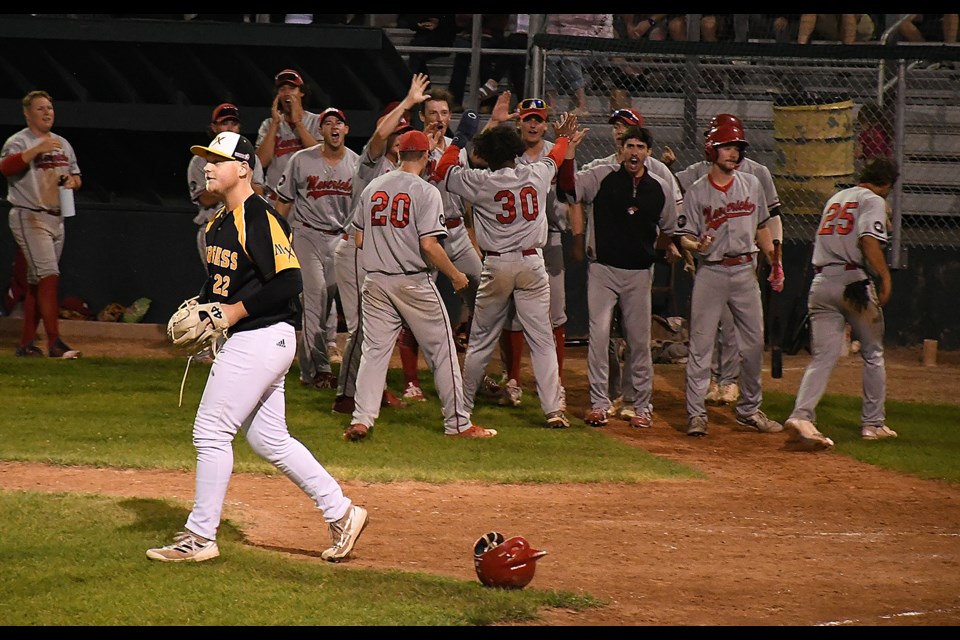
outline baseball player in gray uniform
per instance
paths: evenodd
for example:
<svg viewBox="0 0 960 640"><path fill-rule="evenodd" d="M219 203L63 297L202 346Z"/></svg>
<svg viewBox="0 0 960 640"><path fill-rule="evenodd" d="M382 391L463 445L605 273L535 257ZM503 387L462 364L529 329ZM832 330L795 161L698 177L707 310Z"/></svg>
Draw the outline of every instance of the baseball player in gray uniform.
<svg viewBox="0 0 960 640"><path fill-rule="evenodd" d="M694 183L684 196L684 210L677 220L683 248L701 254L692 293L689 355L686 370L686 402L689 421L685 432L691 436L706 436L708 424L705 403L715 339L723 307L728 307L732 312L742 355L740 384L741 396L736 406L737 424L745 430L766 433L782 431L782 425L768 418L760 409L762 400L761 373L763 350L763 316L759 286L754 265L758 245L772 263L773 243L766 225L770 216L762 186L755 176L736 170L748 145L743 129L729 123L713 128L705 141L705 156L713 164L708 174ZM781 271L777 285L784 286Z"/></svg>
<svg viewBox="0 0 960 640"><path fill-rule="evenodd" d="M731 312L725 308L721 316L717 342L712 361L710 386L706 398L707 404L735 404L739 397L739 388L737 383L740 367L740 357ZM774 241L779 242L783 241L782 222L780 216L780 200L770 171L763 165L748 157L744 157L736 169L755 176L759 179L767 199L767 205L771 216L767 226ZM712 164L704 159L675 174L683 190L687 190L695 181L708 173ZM731 123L743 129L742 121L733 114L720 113L713 117L704 132L705 138L711 130L720 124ZM664 151L664 158L671 163L675 157L671 149L667 146Z"/></svg>
<svg viewBox="0 0 960 640"><path fill-rule="evenodd" d="M442 240L442 246L455 267L468 277L468 286L459 292L459 301L452 301L447 308L452 320L455 334L460 331L469 331L476 293L482 268L480 255L471 238L465 220L465 205L461 197L446 192L440 184L440 190L443 202L447 237ZM419 115L424 125L424 133L435 142L430 153L431 165L435 165L452 140L448 133L451 117L450 106L453 99L450 93L444 89L431 89L429 97L420 104ZM401 333L398 345L405 381L404 399L408 401L421 401L426 400L419 382L418 363L418 343L409 328L405 328ZM467 163L466 150L461 148L460 163ZM440 275L440 271L434 271L435 277Z"/></svg>
<svg viewBox="0 0 960 640"><path fill-rule="evenodd" d="M452 328L441 296L430 272L435 267L448 277L457 292L468 285L467 277L455 268L437 239L446 235L442 200L439 190L421 177L429 161L430 141L424 133L414 130L402 134L398 139L399 168L372 180L361 193L356 210L357 243L366 275L362 289L364 336L352 424L344 432L345 440L362 440L369 434L379 413L380 397L393 350L402 325L407 324L423 348L427 361L432 364L434 379L442 402L445 435L462 438L488 438L496 435L497 431L472 424L464 393ZM437 330L437 318L443 318L441 330Z"/></svg>
<svg viewBox="0 0 960 640"><path fill-rule="evenodd" d="M8 138L0 151L0 171L7 180L8 190L7 199L10 204L9 225L15 241L25 257L27 268L27 288L23 302L23 316L20 343L16 350L17 357L43 356L43 351L34 344L38 326L42 319L48 345L47 354L52 358L75 359L81 355L79 351L71 348L59 337L59 261L64 246L65 232L60 200L60 188L75 190L82 186L81 174L74 149L66 139L52 131L56 115L52 98L46 91L30 91L22 100L23 113L27 126Z"/></svg>
<svg viewBox="0 0 960 640"><path fill-rule="evenodd" d="M594 214L590 216L587 232L589 332L588 371L591 408L585 417L587 425L602 426L607 423L611 400L608 394L609 359L608 354L609 337L614 307L618 304L622 311L622 328L629 351L628 369L633 401L631 426L641 428L652 427L653 362L650 347L651 300L654 262L668 260L657 248L658 242L667 246L673 262L680 258L679 252L669 239L676 233L678 217L673 178L665 179L646 170L645 165L654 138L646 128L635 126L626 129L620 137L620 164L602 163L576 173L576 195L578 201L593 205Z"/></svg>
<svg viewBox="0 0 960 640"><path fill-rule="evenodd" d="M284 69L275 76L276 93L271 108L271 116L263 120L259 128L256 144L259 163L264 167L265 177L266 197L274 205L278 197L276 189L287 163L294 153L302 149L314 146L321 140L318 114L304 110L303 101L305 96L303 79L297 71L292 69Z"/></svg>
<svg viewBox="0 0 960 640"><path fill-rule="evenodd" d="M618 339L611 333L608 352L609 367L608 388L607 396L611 401L607 415L615 415L621 419L630 421L637 415L634 409L636 397L635 386L631 378L631 368L627 365L632 359L628 344L622 351L622 362ZM619 166L621 160L622 136L630 126L644 127L644 116L634 108L620 108L613 111L608 118L614 143L614 152L607 156L595 159L583 165L582 170L590 170L601 165ZM644 162L645 170L667 181L671 188L671 195L674 200L678 214L682 209L683 200L681 189L668 166L653 156L651 151ZM587 205L583 207L584 216L589 216L591 207Z"/></svg>
<svg viewBox="0 0 960 640"><path fill-rule="evenodd" d="M345 146L345 138L349 130L343 110L330 106L319 115L323 143L294 153L277 185L278 202L276 208L279 213L290 220L294 247L300 261L304 287L301 341L299 351L300 383L320 389L336 388L337 377L332 373L328 350L330 344L336 345L337 314L334 302L337 291L337 284L334 264L336 247L343 235L352 203L352 182L358 162L358 154Z"/></svg>
<svg viewBox="0 0 960 640"><path fill-rule="evenodd" d="M335 263L341 300L346 318L348 334L338 378L337 392L333 407L333 412L352 414L355 408L356 380L359 367L363 337L363 328L360 296L365 274L355 239L349 234L356 229L348 228L347 233L337 245ZM377 127L361 152L352 185L353 198L351 220L355 219L360 193L371 180L399 167L399 156L397 151L399 136L413 128L406 116L409 110L427 98L425 91L430 82L425 74L415 74L411 80L411 86L403 100L395 103L377 120ZM403 407L407 404L384 387L382 404L386 406Z"/></svg>
<svg viewBox="0 0 960 640"><path fill-rule="evenodd" d="M548 427L561 428L570 426L562 408L558 362L549 320L550 291L542 250L547 241L546 203L551 186L566 155L570 138L582 139L585 132L578 129L576 118L564 114L554 127L558 138L551 152L539 162L528 164L516 161L525 148L516 127L487 127L474 141L474 152L487 163L489 169L468 169L456 163L464 142L455 138L438 163L437 174L447 190L473 203L476 238L484 257L480 286L477 295L474 318L464 362L464 391L468 408L472 410L476 394L504 324L511 300L530 348L538 394Z"/></svg>
<svg viewBox="0 0 960 640"><path fill-rule="evenodd" d="M187 180L191 201L198 206L198 213L193 220L198 226L196 243L203 268L207 270L206 241L206 225L223 204L217 195L209 192L206 188L204 170L205 160L197 156L192 156L187 168ZM221 132L230 131L240 134L241 130L241 122L239 109L231 103L222 103L213 110L210 123L207 128L207 132L211 139ZM252 185L256 193L264 195L264 176L262 166L258 163L254 171Z"/></svg>
<svg viewBox="0 0 960 640"><path fill-rule="evenodd" d="M897 433L885 425L885 365L883 344L884 322L882 308L891 298L892 283L883 248L887 240L887 223L885 201L899 175L897 164L888 158L876 158L867 162L861 172L858 185L838 191L825 204L815 237L812 261L815 273L808 295L812 358L803 375L793 409L785 425L788 435L787 448L799 450L823 450L832 448L833 442L816 429L816 408L827 388L831 374L840 354L846 322L851 325L853 334L861 343L863 394L861 413L861 437L866 440L897 438ZM870 275L880 279L879 292Z"/></svg>

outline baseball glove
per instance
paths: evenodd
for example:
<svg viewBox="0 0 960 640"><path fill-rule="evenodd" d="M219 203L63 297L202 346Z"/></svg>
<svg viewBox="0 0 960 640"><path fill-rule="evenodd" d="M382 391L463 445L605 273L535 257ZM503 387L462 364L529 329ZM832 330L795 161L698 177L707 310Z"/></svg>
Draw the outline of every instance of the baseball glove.
<svg viewBox="0 0 960 640"><path fill-rule="evenodd" d="M866 309L870 300L868 286L870 282L869 278L849 283L844 289L843 296L844 300L856 311L861 314Z"/></svg>
<svg viewBox="0 0 960 640"><path fill-rule="evenodd" d="M219 302L199 304L197 296L183 302L169 320L167 326L167 335L174 345L189 351L195 355L200 353L209 348L216 351L218 338L225 335L230 326Z"/></svg>

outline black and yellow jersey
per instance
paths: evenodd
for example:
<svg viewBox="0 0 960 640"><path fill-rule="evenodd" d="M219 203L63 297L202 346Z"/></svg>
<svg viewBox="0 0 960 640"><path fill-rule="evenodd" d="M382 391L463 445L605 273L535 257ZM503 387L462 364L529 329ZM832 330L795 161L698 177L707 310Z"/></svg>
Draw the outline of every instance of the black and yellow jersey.
<svg viewBox="0 0 960 640"><path fill-rule="evenodd" d="M220 209L206 226L208 277L203 297L210 302L217 301L228 303L246 302L263 290L271 280L286 270L295 269L298 282L300 265L292 247L290 226L267 201L254 193L234 210ZM300 315L299 290L296 295L280 299L255 313L250 304L246 304L249 315L231 328L230 333L260 328L281 322L295 326Z"/></svg>

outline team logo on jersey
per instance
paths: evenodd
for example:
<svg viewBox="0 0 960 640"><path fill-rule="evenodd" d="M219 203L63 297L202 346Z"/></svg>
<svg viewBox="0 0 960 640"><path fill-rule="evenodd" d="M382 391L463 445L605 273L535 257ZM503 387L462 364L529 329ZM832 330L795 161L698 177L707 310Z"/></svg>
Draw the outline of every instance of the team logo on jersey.
<svg viewBox="0 0 960 640"><path fill-rule="evenodd" d="M295 258L294 254L293 249L291 245L286 245L278 243L274 243L274 256L284 255L290 258Z"/></svg>
<svg viewBox="0 0 960 640"><path fill-rule="evenodd" d="M442 212L439 216L439 222L440 226L445 228L446 227L446 223L445 216Z"/></svg>
<svg viewBox="0 0 960 640"><path fill-rule="evenodd" d="M287 174L283 173L279 179L277 184L277 188L278 188L284 185L286 181Z"/></svg>
<svg viewBox="0 0 960 640"><path fill-rule="evenodd" d="M677 216L677 225L680 229L685 227L687 223L687 219L685 215L681 214Z"/></svg>
<svg viewBox="0 0 960 640"><path fill-rule="evenodd" d="M880 233L884 233L885 231L885 227L883 223L879 221L875 221L874 226L875 231L879 234Z"/></svg>

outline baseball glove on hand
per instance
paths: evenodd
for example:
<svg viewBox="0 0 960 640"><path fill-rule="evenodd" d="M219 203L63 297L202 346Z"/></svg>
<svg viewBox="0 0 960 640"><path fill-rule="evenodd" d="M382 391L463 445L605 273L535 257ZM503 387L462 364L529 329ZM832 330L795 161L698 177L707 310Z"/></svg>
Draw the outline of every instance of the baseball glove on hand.
<svg viewBox="0 0 960 640"><path fill-rule="evenodd" d="M229 328L229 324L221 306L218 302L199 304L197 296L183 302L178 309L171 317L167 325L167 335L174 345L189 351L194 355L199 354L209 347L216 356L217 341L220 336L225 336Z"/></svg>
<svg viewBox="0 0 960 640"><path fill-rule="evenodd" d="M868 304L870 300L868 289L870 282L869 278L849 283L844 289L843 296L844 300L855 310L860 313L867 309Z"/></svg>

